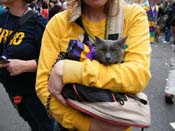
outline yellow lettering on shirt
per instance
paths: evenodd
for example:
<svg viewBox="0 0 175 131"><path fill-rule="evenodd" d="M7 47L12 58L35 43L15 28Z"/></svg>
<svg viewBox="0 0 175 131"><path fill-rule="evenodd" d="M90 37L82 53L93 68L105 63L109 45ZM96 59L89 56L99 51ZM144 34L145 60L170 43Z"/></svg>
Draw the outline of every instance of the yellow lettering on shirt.
<svg viewBox="0 0 175 131"><path fill-rule="evenodd" d="M2 34L2 30L4 29L0 28L0 44L2 41L3 35Z"/></svg>
<svg viewBox="0 0 175 131"><path fill-rule="evenodd" d="M10 45L20 45L22 42L25 36L24 32L16 32L14 36L12 37L10 41ZM7 41L7 40L13 32L14 31L0 28L0 43L6 43Z"/></svg>
<svg viewBox="0 0 175 131"><path fill-rule="evenodd" d="M0 37L0 40L1 44L3 40L5 43L6 38L5 37L5 30L2 30Z"/></svg>
<svg viewBox="0 0 175 131"><path fill-rule="evenodd" d="M13 42L12 40L10 44L17 45L19 45L22 41L25 36L26 35L22 32L18 32L14 35L13 40Z"/></svg>
<svg viewBox="0 0 175 131"><path fill-rule="evenodd" d="M5 29L4 31L1 27L0 29L0 43L5 43L6 43L6 42L8 38L12 33L14 31L8 30ZM2 42L2 41L3 41L4 42Z"/></svg>
<svg viewBox="0 0 175 131"><path fill-rule="evenodd" d="M6 43L8 36L9 31L5 29L4 31L3 29L2 36L4 43Z"/></svg>

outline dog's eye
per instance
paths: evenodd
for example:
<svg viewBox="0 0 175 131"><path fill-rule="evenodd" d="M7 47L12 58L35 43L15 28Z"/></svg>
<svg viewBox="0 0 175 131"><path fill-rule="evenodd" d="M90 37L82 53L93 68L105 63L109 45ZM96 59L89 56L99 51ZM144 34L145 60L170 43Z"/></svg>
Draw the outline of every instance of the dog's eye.
<svg viewBox="0 0 175 131"><path fill-rule="evenodd" d="M115 46L111 46L110 49L112 51L120 51L120 49Z"/></svg>

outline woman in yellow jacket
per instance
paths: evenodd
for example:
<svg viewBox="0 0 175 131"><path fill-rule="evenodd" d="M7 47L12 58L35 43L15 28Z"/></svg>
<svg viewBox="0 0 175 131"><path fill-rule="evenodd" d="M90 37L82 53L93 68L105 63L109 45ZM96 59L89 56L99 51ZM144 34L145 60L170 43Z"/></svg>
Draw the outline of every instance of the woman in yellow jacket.
<svg viewBox="0 0 175 131"><path fill-rule="evenodd" d="M108 89L115 92L121 92L136 93L144 90L148 83L151 77L150 70L150 56L151 50L149 36L149 26L146 13L143 8L136 5L128 5L120 0L68 0L68 9L54 16L47 25L44 33L38 66L38 69L36 83L36 92L45 106L50 93L55 97L51 97L49 105L49 110L51 114L61 125L70 130L83 131L130 131L130 128L119 126L113 126L101 121L84 114L68 106L61 94L61 92L65 84L70 83L79 83L88 86L93 86L104 89ZM74 40L83 41L84 39L83 35L85 30L92 41L95 36L105 39L116 39L122 37L127 36L126 47L124 54L124 62L119 64L114 64L110 66L106 66L95 60L90 60L85 57L85 54L90 50L86 46L79 56L81 61L65 60L61 60L54 65L54 63L60 53L61 52L65 52L69 46L70 41ZM81 19L81 22L84 28L83 28L77 23L77 19Z"/></svg>

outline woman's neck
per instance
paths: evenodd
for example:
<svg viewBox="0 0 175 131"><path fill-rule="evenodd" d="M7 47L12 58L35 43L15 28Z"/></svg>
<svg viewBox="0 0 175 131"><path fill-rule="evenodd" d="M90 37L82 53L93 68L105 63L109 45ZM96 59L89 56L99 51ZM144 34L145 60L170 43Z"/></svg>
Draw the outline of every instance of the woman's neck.
<svg viewBox="0 0 175 131"><path fill-rule="evenodd" d="M86 8L84 11L84 15L90 20L96 22L100 21L106 17L106 14L104 13L104 9L100 9L90 8Z"/></svg>
<svg viewBox="0 0 175 131"><path fill-rule="evenodd" d="M24 15L27 10L27 3L23 2L20 2L16 0L15 2L14 0L14 2L7 5L7 6L9 9L10 13L14 15L15 16L20 16Z"/></svg>

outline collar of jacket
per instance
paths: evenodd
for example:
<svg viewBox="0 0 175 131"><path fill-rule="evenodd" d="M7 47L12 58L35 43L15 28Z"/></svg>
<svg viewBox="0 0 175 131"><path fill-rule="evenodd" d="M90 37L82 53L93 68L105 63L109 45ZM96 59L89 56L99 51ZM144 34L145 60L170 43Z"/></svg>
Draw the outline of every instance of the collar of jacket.
<svg viewBox="0 0 175 131"><path fill-rule="evenodd" d="M110 10L109 12L110 16L108 17L108 21L107 25L108 25L107 29L107 33L108 35L113 34L117 34L119 35L119 39L122 35L123 31L124 15L124 11L123 11L126 4L123 0L114 0L112 6L111 8L110 6ZM67 0L70 1L74 1L73 6L71 10L70 18L70 22L74 22L80 17L82 12L81 11L81 0L76 0L78 1L72 0Z"/></svg>

